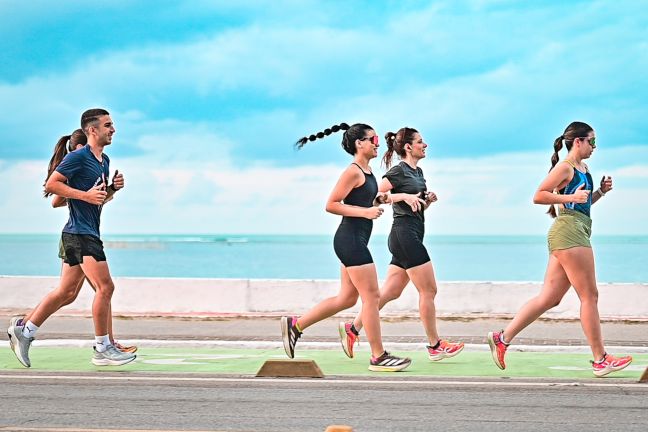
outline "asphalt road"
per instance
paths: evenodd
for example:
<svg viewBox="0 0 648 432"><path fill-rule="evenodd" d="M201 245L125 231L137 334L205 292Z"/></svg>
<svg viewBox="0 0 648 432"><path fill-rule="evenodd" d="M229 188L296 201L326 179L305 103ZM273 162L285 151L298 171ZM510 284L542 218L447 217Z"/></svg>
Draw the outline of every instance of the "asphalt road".
<svg viewBox="0 0 648 432"><path fill-rule="evenodd" d="M648 424L648 385L611 379L563 381L509 379L471 380L382 377L350 379L336 378L301 380L187 374L171 375L119 373L51 373L27 371L0 374L0 431L19 430L45 431L54 428L249 431L323 431L330 424L349 424L356 431L535 431L575 431L596 430L645 432Z"/></svg>

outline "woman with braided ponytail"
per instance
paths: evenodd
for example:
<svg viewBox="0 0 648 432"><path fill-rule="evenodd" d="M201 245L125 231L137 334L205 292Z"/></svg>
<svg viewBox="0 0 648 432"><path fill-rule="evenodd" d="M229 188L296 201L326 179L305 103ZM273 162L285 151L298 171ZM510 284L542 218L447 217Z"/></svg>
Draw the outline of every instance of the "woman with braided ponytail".
<svg viewBox="0 0 648 432"><path fill-rule="evenodd" d="M594 375L600 377L625 368L632 362L632 356L615 357L606 353L603 342L597 303L598 293L596 282L594 257L590 241L591 230L590 207L612 189L612 177L603 177L597 190L592 193L593 181L587 166L583 161L591 156L596 146L595 131L584 122L572 122L554 142L554 153L551 159L552 166L547 176L540 185L534 196L534 203L551 206L548 212L555 219L548 233L549 260L542 291L523 306L506 329L499 332L490 332L487 337L495 364L501 369L505 369L504 359L508 345L516 335L548 310L558 305L571 286L575 289L581 302L580 321L594 358L591 362ZM558 163L563 143L569 152L563 163Z"/></svg>
<svg viewBox="0 0 648 432"><path fill-rule="evenodd" d="M365 124L355 124L349 127L345 122L323 131L297 140L296 147L301 148L309 141L313 141L343 130L342 148L353 157L353 161L343 172L328 199L326 206L326 211L343 217L334 237L334 250L341 263L341 287L338 295L324 300L300 317L286 316L281 318L282 336L285 350L289 358L294 358L295 345L305 329L313 324L355 305L359 295L362 300L362 316L372 354L370 361L369 370L376 371L398 371L410 366L411 359L393 356L384 350L382 343L379 314L379 294L377 274L370 251L367 246L373 226L373 220L379 217L384 211L379 206L384 200L384 196L378 194L378 185L369 165L370 160L377 156L378 138L373 128Z"/></svg>
<svg viewBox="0 0 648 432"><path fill-rule="evenodd" d="M383 177L379 190L382 194L389 192L388 199L393 205L393 222L388 241L388 246L392 256L385 282L380 291L380 309L389 302L399 297L407 285L411 280L419 292L419 306L420 314L428 339L427 351L430 360L437 361L455 356L461 352L464 347L464 343L453 343L440 339L436 325L435 299L437 288L433 266L423 242L425 228L424 223L424 212L437 198L435 192L428 192L422 169L416 165L426 156L427 145L416 129L403 127L397 133L389 132L385 135L387 150L383 158L383 162L388 171ZM362 316L358 315L352 323L340 322L339 331L343 348L348 357L353 358L353 346L357 339L363 323ZM394 152L402 159L399 164L391 167Z"/></svg>

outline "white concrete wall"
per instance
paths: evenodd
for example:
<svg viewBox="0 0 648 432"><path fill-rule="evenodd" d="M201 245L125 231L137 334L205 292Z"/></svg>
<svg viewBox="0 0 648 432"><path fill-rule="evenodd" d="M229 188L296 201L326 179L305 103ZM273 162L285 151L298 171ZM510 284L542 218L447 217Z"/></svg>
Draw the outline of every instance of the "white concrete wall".
<svg viewBox="0 0 648 432"><path fill-rule="evenodd" d="M339 288L339 280L265 280L219 279L151 278L115 278L116 288L113 300L113 312L118 315L169 315L190 316L264 314L278 315L284 313L301 314L324 298L335 295ZM527 301L541 290L541 283L516 282L440 282L436 303L439 316L511 316ZM599 311L602 319L648 319L648 284L599 284ZM51 290L58 284L58 277L24 277L0 276L0 310L19 311L31 309ZM418 296L414 286L408 286L401 297L388 305L383 312L387 315L416 315L418 311ZM574 291L570 290L561 303L544 316L558 318L579 318L579 301ZM71 313L90 313L93 293L89 286L84 286L77 301L63 310ZM349 313L359 310L357 304Z"/></svg>

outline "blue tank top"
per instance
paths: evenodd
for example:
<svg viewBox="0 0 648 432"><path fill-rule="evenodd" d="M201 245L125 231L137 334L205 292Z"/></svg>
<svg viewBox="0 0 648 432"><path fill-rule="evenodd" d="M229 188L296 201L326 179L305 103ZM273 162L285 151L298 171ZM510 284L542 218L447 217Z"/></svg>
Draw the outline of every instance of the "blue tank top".
<svg viewBox="0 0 648 432"><path fill-rule="evenodd" d="M572 162L568 160L563 161L570 164L574 171L574 175L570 183L558 192L566 195L573 194L581 185L585 185L582 190L588 190L590 191L587 202L583 203L574 203L572 202L564 204L564 208L574 210L583 213L589 217L592 203L593 181L591 174L587 171L584 173L578 170Z"/></svg>

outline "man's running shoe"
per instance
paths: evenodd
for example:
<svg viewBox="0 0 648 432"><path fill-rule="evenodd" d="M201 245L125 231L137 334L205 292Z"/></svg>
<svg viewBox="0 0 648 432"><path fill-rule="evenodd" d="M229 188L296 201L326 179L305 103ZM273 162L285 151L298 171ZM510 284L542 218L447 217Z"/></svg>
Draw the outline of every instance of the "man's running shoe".
<svg viewBox="0 0 648 432"><path fill-rule="evenodd" d="M136 359L136 355L119 351L116 347L112 345L108 345L106 351L100 353L94 347L93 349L94 351L92 359L92 363L97 366L118 366L123 365L129 363Z"/></svg>
<svg viewBox="0 0 648 432"><path fill-rule="evenodd" d="M464 343L452 343L445 340L440 340L439 345L435 350L429 344L427 347L428 354L431 361L439 361L448 358L454 357L462 351L464 347Z"/></svg>
<svg viewBox="0 0 648 432"><path fill-rule="evenodd" d="M32 366L29 357L29 350L34 338L27 338L22 334L24 326L22 322L22 317L13 317L10 321L10 325L7 331L9 337L10 345L18 360L22 365L28 368Z"/></svg>
<svg viewBox="0 0 648 432"><path fill-rule="evenodd" d="M359 345L359 336L354 333L351 329L352 323L339 322L339 333L342 346L345 353L349 358L353 358L354 354L353 352L354 344L357 342Z"/></svg>
<svg viewBox="0 0 648 432"><path fill-rule="evenodd" d="M605 353L603 358L600 362L591 361L594 375L598 377L602 377L612 372L619 371L630 365L633 360L631 356L617 357Z"/></svg>
<svg viewBox="0 0 648 432"><path fill-rule="evenodd" d="M394 372L402 370L408 367L411 363L411 359L407 358L402 358L392 355L385 351L381 356L377 358L373 357L370 360L369 370L377 372Z"/></svg>
<svg viewBox="0 0 648 432"><path fill-rule="evenodd" d="M500 369L504 370L506 366L504 358L508 347L501 339L503 332L489 332L487 336L488 343L491 351L492 357L495 363Z"/></svg>
<svg viewBox="0 0 648 432"><path fill-rule="evenodd" d="M290 317L282 316L281 319L281 327L283 343L286 353L289 358L294 358L295 346L302 333L297 329L297 317Z"/></svg>
<svg viewBox="0 0 648 432"><path fill-rule="evenodd" d="M119 351L127 353L133 353L137 352L138 348L137 346L125 346L121 344L114 340L113 344Z"/></svg>

